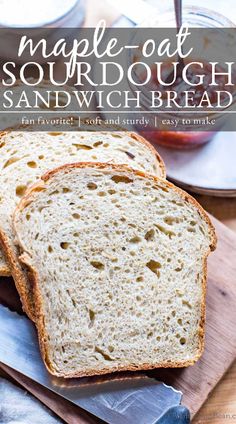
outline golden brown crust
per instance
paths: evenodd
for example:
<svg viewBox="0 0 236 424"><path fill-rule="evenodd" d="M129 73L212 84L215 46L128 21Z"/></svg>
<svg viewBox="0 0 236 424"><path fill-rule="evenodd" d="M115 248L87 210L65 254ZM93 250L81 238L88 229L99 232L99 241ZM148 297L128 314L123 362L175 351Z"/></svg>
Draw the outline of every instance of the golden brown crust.
<svg viewBox="0 0 236 424"><path fill-rule="evenodd" d="M0 277L10 277L11 275L10 269L8 265L6 265L1 267L0 268Z"/></svg>
<svg viewBox="0 0 236 424"><path fill-rule="evenodd" d="M29 189L26 194L22 199L16 209L15 214L22 210L30 201L31 195L42 189L44 184L52 177L61 171L70 172L70 169L77 168L88 168L113 170L117 172L127 172L131 173L135 176L139 176L150 179L157 183L165 183L166 186L174 189L184 200L189 202L197 208L198 212L209 226L209 233L211 241L208 251L203 259L202 297L201 308L201 314L199 326L199 348L195 358L188 361L172 362L149 364L143 364L136 367L133 365L121 367L105 368L101 370L94 369L84 373L63 374L59 373L55 370L50 362L47 350L47 338L44 329L44 320L42 304L42 297L39 288L39 284L36 271L33 273L34 281L34 288L35 304L37 307L37 318L36 323L38 334L40 349L46 366L49 372L54 375L66 378L78 377L94 375L99 375L119 371L127 371L144 370L162 367L162 368L183 367L193 365L200 357L204 348L204 335L205 313L206 284L207 268L207 257L211 251L215 249L217 240L214 227L211 222L207 214L194 198L182 190L171 183L154 176L139 171L135 171L125 166L115 165L110 165L98 163L75 163L61 166L47 173L41 178L42 180Z"/></svg>
<svg viewBox="0 0 236 424"><path fill-rule="evenodd" d="M53 368L48 360L47 354L43 346L41 346L41 341L39 341L40 346L40 350L46 367L50 374L58 377L69 378L77 378L89 376L101 375L108 374L116 372L129 371L142 371L155 369L160 368L181 368L191 366L195 364L199 357L194 358L193 360L178 362L171 362L151 364L146 363L137 366L133 365L127 366L121 366L105 368L101 370L94 369L87 372L70 373L64 374L59 373Z"/></svg>
<svg viewBox="0 0 236 424"><path fill-rule="evenodd" d="M4 232L0 228L0 243L6 257L10 270L10 272L14 280L16 287L21 299L23 309L31 320L35 320L34 308L30 300L30 296L27 289L29 282L26 278L27 278L20 264L18 259L12 250L7 237Z"/></svg>
<svg viewBox="0 0 236 424"><path fill-rule="evenodd" d="M164 162L161 156L160 155L151 143L148 142L145 138L140 135L136 133L130 132L132 133L129 133L134 139L142 143L151 150L151 152L155 155L158 164L162 173L162 175L160 175L161 178L166 179L166 170Z"/></svg>

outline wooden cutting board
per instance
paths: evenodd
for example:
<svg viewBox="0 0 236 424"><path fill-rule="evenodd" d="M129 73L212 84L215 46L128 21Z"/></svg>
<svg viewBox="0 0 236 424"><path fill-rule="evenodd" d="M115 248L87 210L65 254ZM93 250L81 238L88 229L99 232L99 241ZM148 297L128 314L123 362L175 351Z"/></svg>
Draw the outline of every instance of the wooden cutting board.
<svg viewBox="0 0 236 424"><path fill-rule="evenodd" d="M206 323L206 336L204 353L200 360L193 366L188 368L182 369L155 371L154 375L159 378L172 385L183 392L183 399L182 403L190 409L192 416L198 411L220 379L236 358L236 234L211 216L211 218L216 230L218 239L217 250L210 255L208 262L207 312Z"/></svg>
<svg viewBox="0 0 236 424"><path fill-rule="evenodd" d="M216 251L210 255L208 263L207 319L206 324L206 337L205 350L201 359L192 367L181 369L158 370L147 373L157 378L183 392L183 404L189 408L192 416L194 416L236 357L236 259L236 234L212 217L217 232L218 242ZM47 391L45 396L44 391L35 383L4 366L4 370L8 373L55 412L69 424L99 422L85 415L69 402L62 403L59 397ZM11 307L12 309L20 311L20 303L11 280L1 278L0 283L0 302Z"/></svg>

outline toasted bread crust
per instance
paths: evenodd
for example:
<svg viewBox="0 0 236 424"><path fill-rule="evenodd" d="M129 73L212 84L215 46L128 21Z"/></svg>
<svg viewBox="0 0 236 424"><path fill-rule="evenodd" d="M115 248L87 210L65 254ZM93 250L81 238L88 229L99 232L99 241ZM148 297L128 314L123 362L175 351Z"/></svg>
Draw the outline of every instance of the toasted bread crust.
<svg viewBox="0 0 236 424"><path fill-rule="evenodd" d="M9 267L6 262L6 265L1 267L0 268L0 277L9 277L11 276L11 272ZM7 259L6 260L7 262Z"/></svg>
<svg viewBox="0 0 236 424"><path fill-rule="evenodd" d="M188 361L172 362L149 364L145 363L136 367L134 365L109 368L105 368L101 370L94 369L87 372L83 372L70 374L64 374L58 373L50 362L46 344L46 335L43 324L44 318L42 310L42 299L39 287L39 283L37 274L37 270L32 268L32 274L34 281L34 300L37 311L34 317L37 326L40 349L46 366L49 372L54 375L66 378L78 377L104 374L119 371L132 371L153 369L161 367L166 368L186 367L194 364L199 359L203 352L204 348L204 337L206 293L207 263L207 257L216 247L217 240L214 227L207 214L194 198L169 182L165 181L166 186L175 190L183 199L196 207L200 216L205 220L209 228L209 237L211 241L208 251L203 259L202 295L201 308L201 315L198 332L199 338L198 352L194 358ZM157 183L163 181L162 179L139 171L135 171L125 166L101 164L102 163L75 163L61 166L49 172L42 176L41 181L32 186L21 200L15 211L13 222L18 212L21 211L30 203L31 195L42 189L47 181L60 171L69 172L71 168L76 168L80 169L89 167L96 169L113 170L116 172L127 172L135 177L136 176L147 178ZM22 300L24 297L24 289L21 288L22 280L17 281L19 275L14 268L15 265L12 265L16 280L16 284L19 289ZM30 309L26 312L32 315L32 311Z"/></svg>
<svg viewBox="0 0 236 424"><path fill-rule="evenodd" d="M34 321L35 319L34 308L32 303L30 299L30 295L27 289L29 282L27 278L26 274L21 267L18 259L12 250L7 237L4 232L0 228L0 244L5 254L6 259L8 262L10 273L13 277L16 287L21 299L23 309L30 319Z"/></svg>

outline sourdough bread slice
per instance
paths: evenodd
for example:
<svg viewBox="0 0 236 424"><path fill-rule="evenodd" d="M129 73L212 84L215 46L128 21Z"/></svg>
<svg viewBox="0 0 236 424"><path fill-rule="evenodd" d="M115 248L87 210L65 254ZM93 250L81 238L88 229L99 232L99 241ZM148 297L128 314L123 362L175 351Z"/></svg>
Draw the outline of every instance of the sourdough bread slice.
<svg viewBox="0 0 236 424"><path fill-rule="evenodd" d="M45 175L40 182L31 188L21 201L14 215L14 226L21 253L20 259L27 267L33 279L38 316L36 322L43 359L49 371L54 375L66 377L76 377L125 370L149 369L159 367L180 367L193 364L202 354L204 335L206 277L206 260L209 252L215 248L216 241L214 230L207 215L194 199L187 194L166 181L123 166L82 163L71 165L66 165Z"/></svg>
<svg viewBox="0 0 236 424"><path fill-rule="evenodd" d="M2 250L0 254L0 275L12 274L16 282L26 312L30 314L27 301L29 286L21 269L18 265L13 239L12 224L12 214L17 204L28 186L36 181L47 171L63 164L78 161L95 161L127 164L136 169L144 170L151 173L165 177L165 170L163 162L156 151L146 140L134 133L117 131L111 132L105 131L101 126L101 131L50 132L10 131L0 133L0 234L0 238L11 269L7 265ZM33 312L31 307L31 316Z"/></svg>

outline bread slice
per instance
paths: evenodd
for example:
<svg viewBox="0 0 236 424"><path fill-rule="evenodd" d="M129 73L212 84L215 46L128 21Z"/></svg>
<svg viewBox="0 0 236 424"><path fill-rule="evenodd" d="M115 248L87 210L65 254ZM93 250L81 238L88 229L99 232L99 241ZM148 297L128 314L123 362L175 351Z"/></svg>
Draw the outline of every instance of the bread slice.
<svg viewBox="0 0 236 424"><path fill-rule="evenodd" d="M20 259L27 267L33 279L37 317L36 322L42 354L47 368L53 375L65 377L77 377L126 370L137 370L161 367L179 367L191 365L199 358L203 350L206 282L206 258L215 247L216 241L214 229L207 215L194 199L167 181L118 165L82 163L63 166L45 175L40 182L31 188L21 201L14 215L14 226L21 253Z"/></svg>
<svg viewBox="0 0 236 424"><path fill-rule="evenodd" d="M0 208L0 238L11 269L7 265L2 251L0 251L0 275L9 275L11 271L16 283L26 312L30 314L27 301L29 286L21 269L18 265L13 241L12 222L12 214L17 204L28 186L36 181L47 171L63 164L78 161L95 161L127 164L136 169L143 170L165 178L165 167L160 157L156 151L146 140L134 133L116 131L110 132L101 127L101 131L46 132L14 131L0 132ZM34 313L31 307L31 315Z"/></svg>

